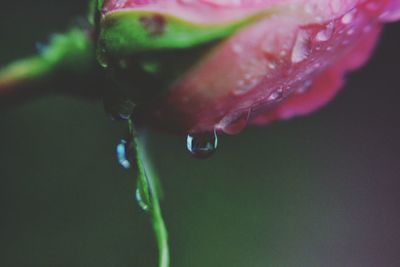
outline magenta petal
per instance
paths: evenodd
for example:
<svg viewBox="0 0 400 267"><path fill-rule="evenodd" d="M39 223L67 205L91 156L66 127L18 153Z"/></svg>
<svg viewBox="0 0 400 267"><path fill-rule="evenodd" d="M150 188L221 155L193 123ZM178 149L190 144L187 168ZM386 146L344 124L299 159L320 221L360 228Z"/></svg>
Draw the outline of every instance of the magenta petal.
<svg viewBox="0 0 400 267"><path fill-rule="evenodd" d="M229 37L218 43L157 98L138 107L135 117L140 123L165 131L182 134L217 130L232 134L240 131L248 124L265 124L278 119L286 119L299 115L307 114L321 107L331 100L343 85L345 76L348 72L360 67L368 60L378 39L382 23L400 19L400 0L198 0L105 0L103 14L123 9L136 9L169 14L199 24L227 22L241 19L262 9L269 10L268 15L239 30Z"/></svg>
<svg viewBox="0 0 400 267"><path fill-rule="evenodd" d="M251 122L257 124L266 124L278 119L288 119L296 116L308 114L318 109L328 103L337 93L342 87L344 83L345 75L350 71L361 67L368 59L375 46L379 36L381 26L376 26L366 35L361 38L353 49L349 51L347 55L337 62L315 77L312 86L304 92L293 94L273 109L256 117Z"/></svg>

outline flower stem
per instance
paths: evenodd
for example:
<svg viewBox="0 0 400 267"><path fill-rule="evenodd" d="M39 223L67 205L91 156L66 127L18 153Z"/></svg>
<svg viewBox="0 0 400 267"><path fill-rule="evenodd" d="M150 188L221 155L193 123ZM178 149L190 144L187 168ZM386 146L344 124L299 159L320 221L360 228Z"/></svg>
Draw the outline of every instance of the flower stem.
<svg viewBox="0 0 400 267"><path fill-rule="evenodd" d="M159 267L169 267L169 258L168 235L165 223L162 214L160 206L160 198L162 194L158 177L155 172L148 155L146 147L143 133L137 134L134 128L132 121L129 121L129 127L135 149L138 171L138 181L137 196L142 208L149 212L159 251Z"/></svg>
<svg viewBox="0 0 400 267"><path fill-rule="evenodd" d="M88 83L96 76L95 73L98 69L95 54L94 45L89 31L76 27L64 33L51 34L49 43L41 47L37 54L13 62L0 68L0 104L8 104L11 102L32 98L30 97L56 93L66 93L72 95L88 95L87 88L93 85ZM96 94L99 94L97 87Z"/></svg>

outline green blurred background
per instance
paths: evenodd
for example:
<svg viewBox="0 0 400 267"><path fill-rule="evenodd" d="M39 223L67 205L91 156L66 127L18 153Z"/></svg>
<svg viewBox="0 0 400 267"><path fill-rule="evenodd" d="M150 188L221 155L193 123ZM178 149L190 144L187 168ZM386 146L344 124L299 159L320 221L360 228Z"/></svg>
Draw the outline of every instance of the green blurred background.
<svg viewBox="0 0 400 267"><path fill-rule="evenodd" d="M260 128L249 128L238 136L221 136L219 151L210 160L200 161L192 158L186 151L184 137L151 134L151 152L164 186L166 197L162 204L169 231L173 267L320 267L400 267L400 120L399 92L400 46L400 26L392 25L386 29L375 56L364 69L351 75L346 87L331 104L311 116ZM116 144L126 131L125 126L108 120L100 103L59 96L50 96L0 111L0 266L74 266L95 267L156 266L157 252L148 218L135 203L133 196L135 184L134 173L119 168L114 153ZM46 41L49 33L66 29L77 15L85 13L86 1L21 1L2 2L0 14L0 66L18 57L34 53L36 41Z"/></svg>

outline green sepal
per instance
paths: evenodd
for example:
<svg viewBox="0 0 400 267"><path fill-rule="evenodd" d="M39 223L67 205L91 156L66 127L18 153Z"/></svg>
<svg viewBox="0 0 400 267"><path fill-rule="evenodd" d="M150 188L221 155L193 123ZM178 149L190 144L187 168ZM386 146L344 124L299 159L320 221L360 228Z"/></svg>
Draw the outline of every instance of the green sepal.
<svg viewBox="0 0 400 267"><path fill-rule="evenodd" d="M170 14L165 14L151 11L127 9L125 10L118 10L110 12L101 19L100 25L101 31L100 31L98 52L110 56L127 55L149 51L171 49L179 49L188 48L223 39L228 37L238 30L270 15L272 10L263 10L241 19L222 23L210 23L204 24L188 21ZM152 32L153 27L161 27L156 33ZM146 21L151 24L154 18L154 25L146 25Z"/></svg>

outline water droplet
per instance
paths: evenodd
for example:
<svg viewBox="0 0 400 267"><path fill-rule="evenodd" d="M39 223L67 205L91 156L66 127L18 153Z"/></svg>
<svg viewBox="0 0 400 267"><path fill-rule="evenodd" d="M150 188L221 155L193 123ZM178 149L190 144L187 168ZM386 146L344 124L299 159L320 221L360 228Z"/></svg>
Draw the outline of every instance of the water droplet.
<svg viewBox="0 0 400 267"><path fill-rule="evenodd" d="M140 189L138 189L140 188L136 189L135 197L138 204L144 211L149 211L150 207L150 205L146 200L144 196L142 196L142 193Z"/></svg>
<svg viewBox="0 0 400 267"><path fill-rule="evenodd" d="M237 84L237 88L232 92L237 95L241 95L246 93L252 89L258 84L261 77L255 77L250 74L246 74L243 79L239 80Z"/></svg>
<svg viewBox="0 0 400 267"><path fill-rule="evenodd" d="M310 43L309 45L310 37L310 33L304 30L300 30L297 35L292 51L291 59L293 63L298 63L304 60L309 56L310 52Z"/></svg>
<svg viewBox="0 0 400 267"><path fill-rule="evenodd" d="M122 139L116 148L117 159L119 163L123 168L127 169L131 168L134 164L135 160L135 151L132 142Z"/></svg>
<svg viewBox="0 0 400 267"><path fill-rule="evenodd" d="M305 82L301 83L297 89L296 88L296 93L301 94L308 92L311 87L312 87L313 83L313 81L311 80L306 80Z"/></svg>
<svg viewBox="0 0 400 267"><path fill-rule="evenodd" d="M325 28L318 32L315 38L317 39L315 40L322 42L327 41L331 38L334 26L334 24L333 23L329 23Z"/></svg>
<svg viewBox="0 0 400 267"><path fill-rule="evenodd" d="M352 22L356 11L354 8L353 10L352 10L347 13L342 17L341 22L344 24L348 24Z"/></svg>
<svg viewBox="0 0 400 267"><path fill-rule="evenodd" d="M268 68L273 70L276 69L277 65L276 67L276 63L272 62L270 62L267 64Z"/></svg>
<svg viewBox="0 0 400 267"><path fill-rule="evenodd" d="M281 88L277 89L276 91L272 92L268 98L269 101L278 101L282 99L284 95L283 93L283 89Z"/></svg>
<svg viewBox="0 0 400 267"><path fill-rule="evenodd" d="M218 138L217 133L214 129L214 131L206 133L194 134L188 134L187 139L187 148L190 153L195 157L197 158L204 159L209 157L215 153L218 143Z"/></svg>

